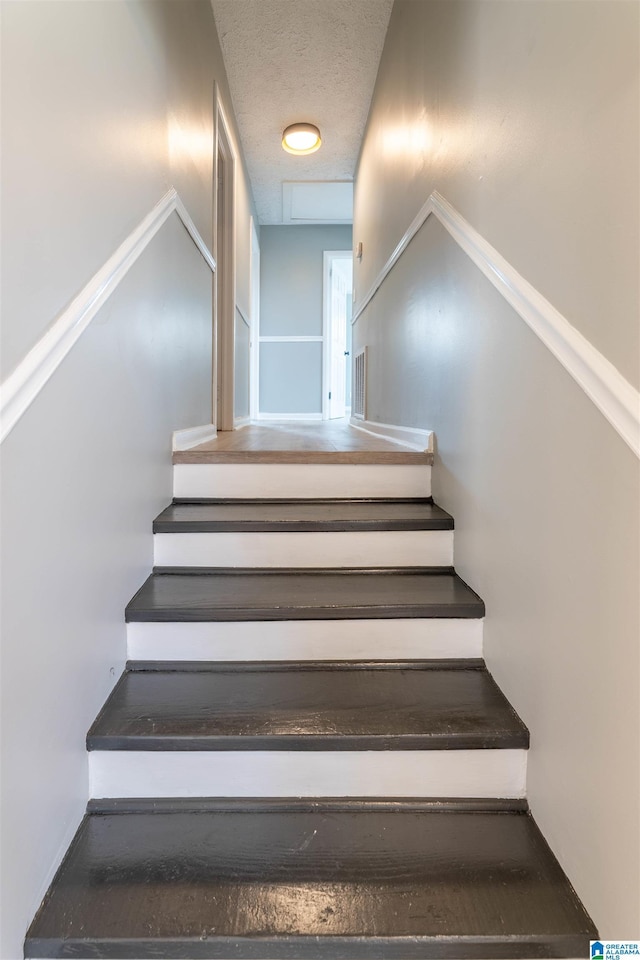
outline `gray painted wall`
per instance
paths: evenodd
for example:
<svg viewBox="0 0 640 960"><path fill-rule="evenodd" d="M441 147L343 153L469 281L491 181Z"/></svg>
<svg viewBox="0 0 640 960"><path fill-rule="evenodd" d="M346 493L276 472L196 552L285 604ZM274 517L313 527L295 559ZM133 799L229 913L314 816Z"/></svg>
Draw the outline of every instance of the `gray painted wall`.
<svg viewBox="0 0 640 960"><path fill-rule="evenodd" d="M605 938L638 937L640 820L639 609L639 462L575 382L467 258L435 219L430 217L355 325L354 346L369 345L368 415L372 420L434 429L438 441L433 495L456 519L456 568L487 602L485 653L489 667L531 730L528 789L532 812ZM437 189L634 383L638 378L638 32L640 8L636 3L506 2L395 2L357 174L354 240L364 242L364 259L354 270L357 293L365 293L432 189Z"/></svg>
<svg viewBox="0 0 640 960"><path fill-rule="evenodd" d="M211 421L212 275L177 216L171 216L2 445L2 903L0 957L12 960L22 956L22 940L52 873L84 813L88 790L85 734L126 662L124 607L153 566L151 520L171 498L171 431ZM98 3L4 3L2 7L2 303L3 371L14 368L65 306L171 186L175 185L207 243L212 244L213 84L219 81L228 117L233 117L209 0ZM248 290L248 276L239 271L239 291ZM237 243L249 246L248 222ZM240 170L238 194L249 195Z"/></svg>
<svg viewBox="0 0 640 960"><path fill-rule="evenodd" d="M323 336L323 250L351 250L352 230L350 226L263 226L260 233L261 256L260 336ZM260 413L322 413L322 343L280 343L261 343L260 348L260 373L259 377Z"/></svg>

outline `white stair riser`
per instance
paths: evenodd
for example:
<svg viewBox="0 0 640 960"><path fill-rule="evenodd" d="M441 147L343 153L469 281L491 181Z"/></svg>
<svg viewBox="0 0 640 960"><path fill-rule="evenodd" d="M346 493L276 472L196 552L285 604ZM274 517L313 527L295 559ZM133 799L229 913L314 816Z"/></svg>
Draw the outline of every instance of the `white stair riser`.
<svg viewBox="0 0 640 960"><path fill-rule="evenodd" d="M521 798L525 796L527 751L522 749L496 750L389 751L166 751L94 751L89 754L90 794L92 798L121 797L232 797L389 796L400 797Z"/></svg>
<svg viewBox="0 0 640 960"><path fill-rule="evenodd" d="M154 561L157 566L266 567L342 567L453 566L453 530L436 530L432 531L300 532L256 532L166 533L154 535Z"/></svg>
<svg viewBox="0 0 640 960"><path fill-rule="evenodd" d="M431 467L426 465L260 464L179 464L174 466L174 497L179 498L269 498L284 499L327 498L400 498L427 497L431 495Z"/></svg>
<svg viewBox="0 0 640 960"><path fill-rule="evenodd" d="M350 620L305 620L226 622L136 622L127 624L128 659L134 660L187 661L330 660L370 660L476 658L483 657L483 619L355 619Z"/></svg>

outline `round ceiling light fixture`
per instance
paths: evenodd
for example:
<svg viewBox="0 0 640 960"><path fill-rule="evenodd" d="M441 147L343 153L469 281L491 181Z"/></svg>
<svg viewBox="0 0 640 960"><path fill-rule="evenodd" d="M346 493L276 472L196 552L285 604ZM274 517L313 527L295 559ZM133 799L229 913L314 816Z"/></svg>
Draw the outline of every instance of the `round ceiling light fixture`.
<svg viewBox="0 0 640 960"><path fill-rule="evenodd" d="M322 143L320 131L316 126L310 123L302 122L289 125L284 131L282 137L282 145L285 151L295 155L308 155L318 150Z"/></svg>

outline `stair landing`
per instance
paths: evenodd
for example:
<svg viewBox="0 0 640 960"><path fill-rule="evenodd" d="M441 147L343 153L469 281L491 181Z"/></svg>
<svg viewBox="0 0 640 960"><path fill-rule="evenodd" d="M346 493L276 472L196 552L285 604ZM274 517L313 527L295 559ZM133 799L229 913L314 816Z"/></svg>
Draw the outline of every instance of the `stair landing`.
<svg viewBox="0 0 640 960"><path fill-rule="evenodd" d="M414 464L431 465L434 456L428 451L417 451L392 441L380 438L351 426L343 420L301 423L277 422L266 424L251 424L239 430L219 433L217 438L187 450L174 451L173 464L252 463L328 463L351 464Z"/></svg>

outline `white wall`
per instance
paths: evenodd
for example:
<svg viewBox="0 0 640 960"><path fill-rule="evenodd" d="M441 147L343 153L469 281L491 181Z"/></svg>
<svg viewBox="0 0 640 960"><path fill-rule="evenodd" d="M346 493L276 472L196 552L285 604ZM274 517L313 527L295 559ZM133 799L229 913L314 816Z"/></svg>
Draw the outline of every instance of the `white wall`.
<svg viewBox="0 0 640 960"><path fill-rule="evenodd" d="M638 937L640 819L639 610L639 472L637 460L572 379L467 258L436 220L430 217L354 327L354 346L369 345L368 416L373 420L435 429L438 446L433 495L456 519L456 567L487 601L486 656L490 669L532 730L528 796L535 816L604 937ZM364 295L427 196L436 188L633 383L638 383L637 268L638 256L638 5L634 3L406 2L396 0L357 174L354 241L364 241L364 259L354 271L358 297Z"/></svg>
<svg viewBox="0 0 640 960"><path fill-rule="evenodd" d="M352 232L351 226L331 225L286 226L263 226L261 232L260 336L294 338L287 342L261 342L260 347L260 413L293 413L318 414L322 413L322 342L295 342L296 337L323 337L323 250L351 250Z"/></svg>
<svg viewBox="0 0 640 960"><path fill-rule="evenodd" d="M238 150L240 165L240 174L236 179L236 194L235 198L236 212L236 300L246 318L250 318L251 291L251 216L255 220L258 236L260 238L260 231L243 154ZM239 143L237 132L234 140Z"/></svg>
<svg viewBox="0 0 640 960"><path fill-rule="evenodd" d="M251 337L250 324L242 313L236 308L235 315L234 398L234 419L239 420L248 418L250 413L250 343Z"/></svg>
<svg viewBox="0 0 640 960"><path fill-rule="evenodd" d="M160 231L5 441L2 448L2 927L0 957L15 960L22 955L22 939L51 874L78 823L88 798L85 733L123 666L125 657L124 606L152 567L151 519L171 498L171 431L211 420L212 274L175 213ZM55 318L171 185L176 187L207 244L212 242L214 81L219 83L228 116L233 117L209 0L97 3L58 2L2 3L2 295L3 377L15 368ZM249 278L239 270L238 288L248 291ZM240 167L238 192L250 196Z"/></svg>

